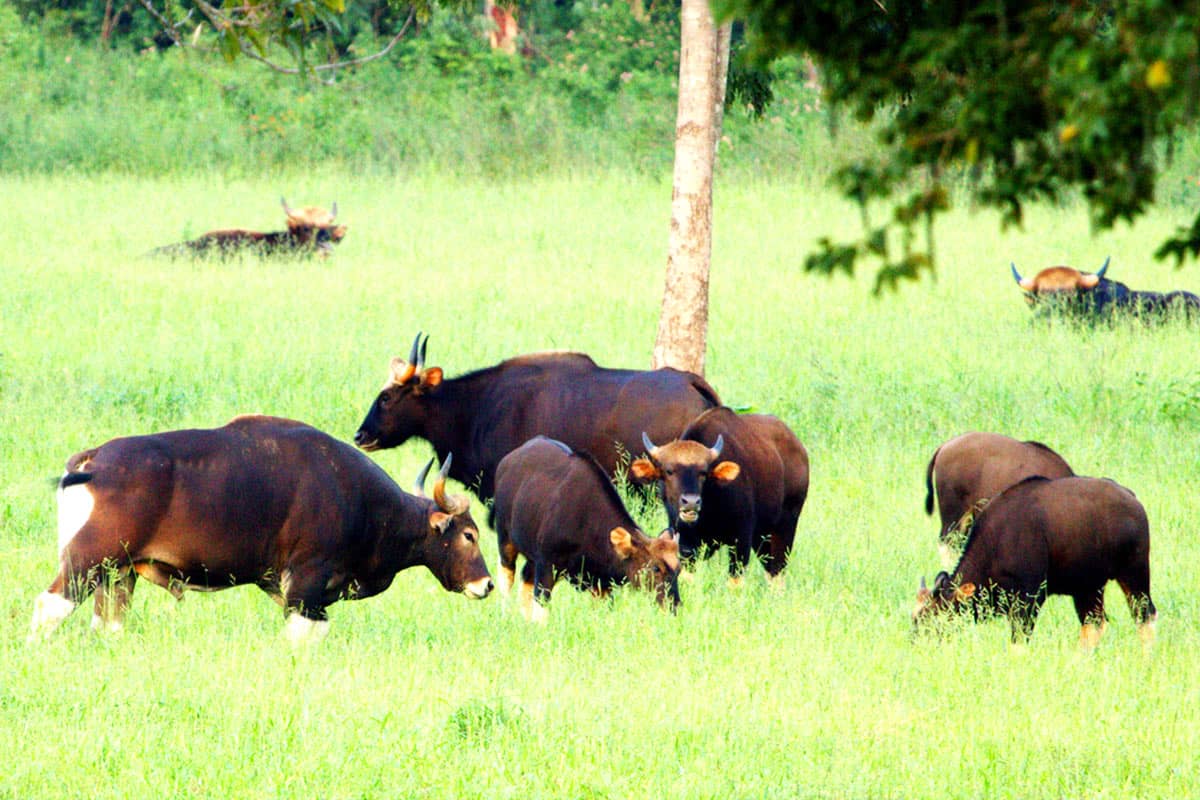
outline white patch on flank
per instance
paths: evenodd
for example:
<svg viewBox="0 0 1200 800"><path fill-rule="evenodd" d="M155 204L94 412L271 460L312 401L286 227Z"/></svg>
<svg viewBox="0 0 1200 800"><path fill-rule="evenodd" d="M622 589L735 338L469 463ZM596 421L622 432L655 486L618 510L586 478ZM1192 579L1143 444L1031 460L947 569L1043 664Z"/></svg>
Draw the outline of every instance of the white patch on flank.
<svg viewBox="0 0 1200 800"><path fill-rule="evenodd" d="M299 645L318 642L323 639L328 632L329 626L328 621L318 621L309 619L293 611L288 617L285 629L288 640L294 645Z"/></svg>
<svg viewBox="0 0 1200 800"><path fill-rule="evenodd" d="M33 640L44 634L50 633L75 609L76 604L61 595L47 591L40 594L35 600L29 639Z"/></svg>
<svg viewBox="0 0 1200 800"><path fill-rule="evenodd" d="M469 583L465 585L464 592L467 596L476 599L481 599L486 598L491 589L491 580L488 576Z"/></svg>
<svg viewBox="0 0 1200 800"><path fill-rule="evenodd" d="M72 539L87 522L94 508L95 499L87 484L76 484L65 488L59 488L57 492L58 527L58 541L60 558Z"/></svg>

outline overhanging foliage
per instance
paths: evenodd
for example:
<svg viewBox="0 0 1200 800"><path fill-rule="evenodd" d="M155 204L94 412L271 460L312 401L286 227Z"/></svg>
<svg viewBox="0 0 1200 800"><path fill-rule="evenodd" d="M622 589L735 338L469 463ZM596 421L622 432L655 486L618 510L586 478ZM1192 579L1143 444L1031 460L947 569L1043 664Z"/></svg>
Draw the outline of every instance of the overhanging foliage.
<svg viewBox="0 0 1200 800"><path fill-rule="evenodd" d="M932 219L948 205L950 183L964 176L971 202L1000 210L1003 225L1020 224L1027 202L1058 199L1078 189L1097 229L1137 218L1153 201L1161 156L1170 154L1174 135L1195 122L1200 94L1200 2L1016 2L962 3L933 0L816 0L797 4L788 0L714 0L719 15L745 20L754 29L758 56L767 58L789 52L808 52L821 66L828 102L878 126L882 150L844 166L837 175L841 190L864 208L864 238L853 243L822 242L821 251L807 258L806 268L818 271L851 270L861 255L879 260L876 290L933 269ZM1156 256L1182 258L1200 253L1200 219L1158 248ZM865 214L869 202L882 199L894 199L892 219L874 227ZM912 246L919 224L927 227L924 251ZM890 243L899 233L900 253Z"/></svg>

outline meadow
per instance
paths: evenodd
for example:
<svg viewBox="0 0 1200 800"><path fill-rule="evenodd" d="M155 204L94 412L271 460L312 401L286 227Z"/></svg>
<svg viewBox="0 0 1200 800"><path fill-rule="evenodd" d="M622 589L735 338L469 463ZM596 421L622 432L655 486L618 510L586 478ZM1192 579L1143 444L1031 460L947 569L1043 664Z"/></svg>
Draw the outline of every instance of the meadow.
<svg viewBox="0 0 1200 800"><path fill-rule="evenodd" d="M25 644L32 603L57 569L53 482L68 455L118 435L222 424L239 412L293 416L349 440L396 356L420 329L430 335L428 361L453 376L515 354L553 348L581 349L606 366L648 367L660 299L671 185L651 176L609 172L488 182L433 173L390 177L337 170L265 177L0 176L0 576L0 739L6 743L0 797L461 798L1174 798L1200 795L1199 545L1200 393L1196 327L1034 323L1008 273L1064 262L1094 269L1111 253L1110 277L1138 288L1200 290L1197 267L1177 271L1148 257L1162 236L1189 219L1191 205L1161 206L1136 226L1092 236L1082 207L1032 208L1025 230L1000 232L993 216L957 211L937 227L938 276L873 298L871 271L830 280L804 273L801 262L819 236L856 234L858 212L804 177L757 180L743 173L718 183L708 378L729 404L780 415L810 451L813 483L783 588L770 589L757 565L740 591L726 588L723 557L701 563L674 617L630 589L604 602L559 585L546 626L529 625L498 595L477 603L444 592L424 568L405 571L382 597L332 606L330 635L318 648L289 648L279 608L253 587L175 600L143 582L122 635L93 635L86 605L45 644ZM957 625L944 636L911 637L910 617L919 578L937 573L936 521L924 514L924 467L940 442L973 428L1042 440L1059 450L1080 473L1111 477L1135 491L1150 515L1158 642L1143 652L1117 587L1109 587L1110 628L1096 652L1081 653L1070 599L1051 597L1027 646L1010 648L1005 622ZM276 227L281 193L293 204L337 202L350 233L331 260L169 262L141 257L150 248L220 226ZM372 456L407 488L430 448L416 441ZM657 508L635 510L649 532L662 525ZM486 530L482 548L495 568L495 537Z"/></svg>

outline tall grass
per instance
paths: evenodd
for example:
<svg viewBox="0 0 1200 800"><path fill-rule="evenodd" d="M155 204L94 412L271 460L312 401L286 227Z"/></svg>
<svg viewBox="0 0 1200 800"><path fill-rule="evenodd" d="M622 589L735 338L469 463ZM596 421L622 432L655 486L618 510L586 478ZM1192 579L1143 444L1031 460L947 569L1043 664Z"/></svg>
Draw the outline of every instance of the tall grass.
<svg viewBox="0 0 1200 800"><path fill-rule="evenodd" d="M560 585L546 627L530 626L499 597L475 604L444 593L424 570L405 571L382 597L332 607L332 633L320 647L293 652L284 642L279 608L250 587L175 601L154 586L139 588L124 635L92 635L84 608L40 647L23 643L33 601L56 569L52 481L68 454L118 435L222 423L237 413L259 411L295 417L349 439L387 369L418 329L430 333L429 360L454 375L520 352L561 347L585 350L604 365L647 366L660 296L670 185L626 172L504 182L330 171L249 178L2 177L0 189L0 575L0 735L7 744L0 797L589 797L823 797L1175 798L1200 794L1193 756L1200 742L1197 505L1199 394L1195 327L1033 324L1007 272L1009 259L1028 272L1050 263L1098 264L1112 253L1111 276L1140 288L1200 288L1196 271L1173 272L1146 255L1189 210L1165 206L1136 227L1091 238L1082 209L1036 209L1025 232L998 233L994 218L955 213L938 229L940 275L878 300L870 296L871 275L825 280L804 274L800 262L818 236L856 234L857 213L807 180L728 180L718 185L709 378L727 402L781 415L810 448L813 481L784 588L773 592L757 569L740 592L726 588L722 559L702 563L676 617L631 590L602 603ZM1059 449L1080 473L1110 476L1136 491L1151 518L1159 642L1143 654L1118 591L1110 593L1111 627L1095 654L1080 653L1071 602L1052 597L1027 648L1011 650L1004 623L963 624L944 637L910 638L909 614L919 576L936 571L935 522L923 514L924 466L939 442L971 428L1038 438ZM216 226L274 224L281 192L294 204L337 200L350 234L327 261L172 262L141 258L149 248ZM376 460L407 486L429 450L415 441ZM487 532L483 547L494 564L495 539Z"/></svg>

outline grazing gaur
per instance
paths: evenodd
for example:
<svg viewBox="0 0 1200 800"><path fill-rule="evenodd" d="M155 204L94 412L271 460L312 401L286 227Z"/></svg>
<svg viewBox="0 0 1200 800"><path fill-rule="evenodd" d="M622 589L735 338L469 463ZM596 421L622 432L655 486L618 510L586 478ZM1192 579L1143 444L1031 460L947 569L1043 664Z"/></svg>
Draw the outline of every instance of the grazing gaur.
<svg viewBox="0 0 1200 800"><path fill-rule="evenodd" d="M1071 267L1056 266L1043 269L1032 278L1022 278L1014 264L1010 264L1013 277L1024 292L1026 301L1032 306L1050 301L1053 308L1083 317L1095 317L1115 313L1133 314L1144 318L1164 317L1173 310L1178 310L1190 317L1200 313L1200 297L1187 291L1158 292L1130 290L1127 285L1104 278L1110 259L1106 259L1102 267L1095 273L1085 273Z"/></svg>
<svg viewBox="0 0 1200 800"><path fill-rule="evenodd" d="M430 442L439 456L452 451L455 457L450 476L473 489L481 500L493 497L496 466L504 456L538 434L550 436L593 456L609 476L614 476L640 446L641 431L671 439L701 411L719 404L716 393L699 375L667 368L650 371L601 368L585 354L559 352L520 356L456 378L444 379L441 367L424 367L427 342L418 333L407 360L393 358L390 374L354 437L355 444L368 451L399 446L414 436Z"/></svg>
<svg viewBox="0 0 1200 800"><path fill-rule="evenodd" d="M590 455L572 451L565 443L539 435L505 456L497 468L493 520L499 543L501 571L499 581L502 593L508 594L513 582L518 554L525 558L522 570L521 610L530 620L544 620L552 589L560 576L565 576L578 587L606 595L613 585L628 583L654 590L660 606L669 598L673 609L679 602L677 579L680 566L677 538L668 530L656 538L646 537L629 514L608 475Z"/></svg>
<svg viewBox="0 0 1200 800"><path fill-rule="evenodd" d="M939 446L928 463L925 480L927 492L925 502L926 514L933 514L935 485L941 525L939 533L939 551L945 568L952 566L970 519L964 517L969 511L1025 478L1037 475L1052 479L1073 476L1073 470L1059 454L1042 443L1034 441L1020 441L1000 434L983 432L969 432L951 439Z"/></svg>
<svg viewBox="0 0 1200 800"><path fill-rule="evenodd" d="M251 253L267 256L331 255L334 245L340 243L349 228L345 225L336 225L337 203L333 203L329 210L313 206L296 209L290 208L285 199L281 198L287 221L287 230L266 233L241 229L213 230L193 240L158 248L151 253L158 255L195 257L200 256L228 256L240 253Z"/></svg>
<svg viewBox="0 0 1200 800"><path fill-rule="evenodd" d="M776 577L787 564L809 485L809 464L806 450L794 433L780 420L767 414L739 415L725 406L706 411L690 423L677 440L656 446L648 435L642 435L646 456L633 461L629 471L634 481L657 484L672 529L679 533L681 554L687 560L700 550L731 544L730 574L734 582L739 580L752 551L757 553L771 579Z"/></svg>
<svg viewBox="0 0 1200 800"><path fill-rule="evenodd" d="M1071 595L1081 627L1081 644L1089 649L1097 644L1105 624L1104 587L1109 580L1116 580L1124 592L1143 643L1151 643L1156 610L1150 596L1149 529L1145 510L1131 491L1110 480L1071 476L1054 480L1033 476L1011 487L992 500L974 520L960 561L951 573L940 572L930 590L922 580L913 617L917 629L938 614L971 611L977 619L991 615L1008 615L1014 642L1028 638L1047 595Z"/></svg>
<svg viewBox="0 0 1200 800"><path fill-rule="evenodd" d="M217 429L182 430L116 439L70 457L58 486L60 573L35 603L31 637L51 631L94 591L96 596L93 626L119 630L138 575L181 597L185 590L212 591L243 584L257 584L287 611L286 635L294 641L322 637L328 629L326 607L340 599L367 598L386 590L399 570L425 564L446 589L481 599L493 588L466 498L446 496L444 463L430 498L406 494L378 465L352 447L300 422L273 417L244 415ZM428 465L416 485L420 493Z"/></svg>

